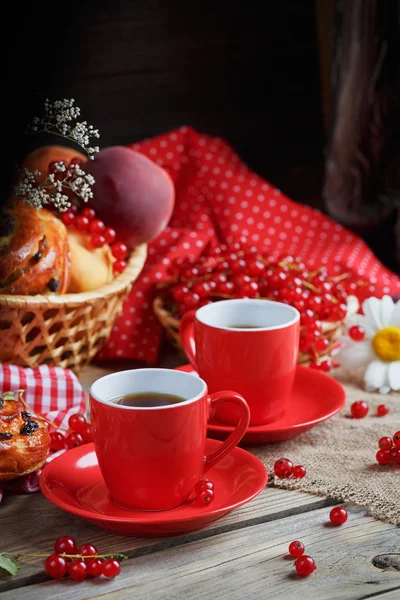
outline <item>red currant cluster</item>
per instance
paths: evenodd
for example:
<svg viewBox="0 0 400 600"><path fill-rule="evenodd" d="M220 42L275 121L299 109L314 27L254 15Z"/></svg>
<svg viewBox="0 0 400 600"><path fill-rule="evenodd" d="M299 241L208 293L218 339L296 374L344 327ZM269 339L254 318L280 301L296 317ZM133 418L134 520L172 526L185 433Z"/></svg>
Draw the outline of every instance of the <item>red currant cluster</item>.
<svg viewBox="0 0 400 600"><path fill-rule="evenodd" d="M366 401L360 400L355 402L351 404L350 410L352 418L360 419L366 417L369 412L369 407ZM389 412L389 410L385 404L380 404L382 405L378 405L376 412L376 416L381 417L386 416Z"/></svg>
<svg viewBox="0 0 400 600"><path fill-rule="evenodd" d="M296 466L293 465L292 461L286 458L280 458L275 462L274 467L274 472L277 477L283 479L301 479L305 477L306 473L305 467L300 465Z"/></svg>
<svg viewBox="0 0 400 600"><path fill-rule="evenodd" d="M248 245L244 238L229 245L222 244L211 248L199 258L176 258L169 270L172 279L166 284L160 284L159 289L164 293L166 305L178 320L188 310L195 309L221 299L236 298L261 298L280 301L296 307L301 315L301 327L300 351L308 354L318 368L320 364L319 358L328 354L332 347L331 341L323 335L322 320L334 323L342 321L347 313L346 299L348 295L354 293L360 283L350 281L348 274L335 277L329 277L324 267L310 271L301 259L290 256L275 258ZM321 368L328 371L334 365L328 360Z"/></svg>
<svg viewBox="0 0 400 600"><path fill-rule="evenodd" d="M296 559L295 563L295 567L297 574L303 577L308 576L316 569L316 565L314 559L310 556L304 554L305 550L305 545L300 541L296 540L291 542L288 548L288 551L291 556ZM342 506L331 509L329 517L331 523L335 525L342 525L347 521L348 515L347 510Z"/></svg>
<svg viewBox="0 0 400 600"><path fill-rule="evenodd" d="M114 229L105 226L104 222L96 218L96 213L94 209L89 207L84 208L79 212L77 205L71 205L70 209L61 215L61 219L65 225L76 228L78 231L87 232L91 234L90 242L93 248L102 248L106 243L110 245L110 249L115 261L113 264L113 271L117 274L122 272L127 265L126 260L128 253L128 248L124 243L116 241L116 233Z"/></svg>
<svg viewBox="0 0 400 600"><path fill-rule="evenodd" d="M201 504L206 505L210 504L214 499L215 494L214 493L214 484L206 478L203 478L196 484L194 489L196 496L196 501Z"/></svg>
<svg viewBox="0 0 400 600"><path fill-rule="evenodd" d="M380 438L378 443L379 447L376 457L377 462L381 465L385 465L394 464L400 466L400 431L397 431L393 436L393 438L388 437L384 437Z"/></svg>
<svg viewBox="0 0 400 600"><path fill-rule="evenodd" d="M51 440L50 445L50 450L57 451L64 449L66 445L68 449L74 448L93 441L93 436L92 429L90 425L82 414L76 413L71 416L68 421L68 424L71 431L65 435L59 430L51 432L50 435Z"/></svg>
<svg viewBox="0 0 400 600"><path fill-rule="evenodd" d="M102 575L107 578L113 578L119 575L121 571L120 561L113 557L116 556L121 559L127 558L122 554L109 555L111 554L100 555L95 547L91 544L84 544L78 547L75 539L69 536L64 536L57 539L54 545L54 553L46 558L44 564L45 569L49 576L54 579L59 579L67 575L77 581L82 581L90 577L98 577Z"/></svg>

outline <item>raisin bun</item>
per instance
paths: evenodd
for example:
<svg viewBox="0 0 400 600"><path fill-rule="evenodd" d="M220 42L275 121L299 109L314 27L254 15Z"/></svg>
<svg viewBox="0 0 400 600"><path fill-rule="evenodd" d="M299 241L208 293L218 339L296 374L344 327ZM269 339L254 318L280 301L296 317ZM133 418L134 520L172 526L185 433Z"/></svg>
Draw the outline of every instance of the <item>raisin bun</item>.
<svg viewBox="0 0 400 600"><path fill-rule="evenodd" d="M14 479L35 471L42 467L48 455L50 444L50 437L47 425L44 421L39 420L26 411L24 404L20 401L18 393L6 392L0 399L0 482Z"/></svg>
<svg viewBox="0 0 400 600"><path fill-rule="evenodd" d="M37 210L18 199L12 198L0 210L0 294L31 295L38 294L65 293L68 289L70 273L70 255L66 228L62 221L49 211L43 208Z"/></svg>

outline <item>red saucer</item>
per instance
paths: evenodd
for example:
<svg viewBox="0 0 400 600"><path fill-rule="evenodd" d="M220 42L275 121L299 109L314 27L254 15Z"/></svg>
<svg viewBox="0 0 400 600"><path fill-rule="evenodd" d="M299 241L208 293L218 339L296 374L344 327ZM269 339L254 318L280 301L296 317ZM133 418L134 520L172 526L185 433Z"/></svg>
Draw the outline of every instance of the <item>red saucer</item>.
<svg viewBox="0 0 400 600"><path fill-rule="evenodd" d="M263 490L267 481L267 473L265 467L255 456L240 448L236 448L207 473L207 478L214 483L215 499L210 505L202 506L191 500L172 510L152 512L127 510L118 507L112 502L99 469L93 443L67 451L46 465L40 477L40 486L43 493L53 504L66 511L79 516L102 529L109 532L126 536L149 537L171 536L191 532L204 527L254 498ZM206 452L210 453L220 446L220 441L208 439L206 445Z"/></svg>
<svg viewBox="0 0 400 600"><path fill-rule="evenodd" d="M263 425L249 426L241 444L258 445L289 440L331 417L343 408L345 401L345 392L342 386L330 376L307 367L297 366L294 384L290 400L286 411L282 417L273 423ZM232 426L224 424L214 419L209 422L208 429L208 436L224 441L233 430ZM196 373L191 365L186 365L177 368L186 372Z"/></svg>

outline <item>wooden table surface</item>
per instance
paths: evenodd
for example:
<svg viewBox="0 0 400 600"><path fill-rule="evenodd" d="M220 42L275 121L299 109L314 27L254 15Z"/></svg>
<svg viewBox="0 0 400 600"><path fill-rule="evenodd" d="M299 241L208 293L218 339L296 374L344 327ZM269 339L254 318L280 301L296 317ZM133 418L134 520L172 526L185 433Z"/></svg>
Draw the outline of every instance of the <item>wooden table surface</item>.
<svg viewBox="0 0 400 600"><path fill-rule="evenodd" d="M50 553L55 539L63 535L73 535L79 543L92 542L102 553L123 552L130 558L123 563L121 575L113 580L99 578L78 583L70 579L50 581L43 569L43 559L33 558L25 559L19 573L14 577L0 575L0 600L160 600L259 599L292 598L308 600L359 600L363 599L400 600L400 530L396 527L373 519L361 508L348 505L349 519L345 526L332 528L327 525L330 507L336 505L334 501L297 492L276 489L268 485L260 495L248 504L224 517L201 531L170 538L146 539L123 537L106 533L51 504L40 493L16 496L6 495L0 510L0 552L31 553ZM289 543L300 538L317 563L317 569L309 578L300 578L294 573L293 562L286 554ZM138 365L124 364L103 367L88 367L80 376L86 391L92 381L105 373ZM173 366L179 360L174 356L163 361L164 365Z"/></svg>

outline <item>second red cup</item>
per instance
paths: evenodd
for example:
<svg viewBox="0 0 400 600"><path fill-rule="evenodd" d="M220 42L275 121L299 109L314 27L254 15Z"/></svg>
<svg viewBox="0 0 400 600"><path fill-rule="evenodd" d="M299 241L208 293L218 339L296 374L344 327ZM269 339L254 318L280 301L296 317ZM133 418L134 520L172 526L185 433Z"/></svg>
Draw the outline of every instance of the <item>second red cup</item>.
<svg viewBox="0 0 400 600"><path fill-rule="evenodd" d="M210 392L222 389L232 389L245 397L250 409L250 425L266 424L277 420L283 413L290 395L297 365L300 324L300 314L296 309L283 303L254 299L232 299L207 305L195 311L190 311L183 316L180 327L181 344L188 359L202 379L206 381ZM237 424L238 412L233 403L228 402L217 410L216 416L219 420L229 424Z"/></svg>

